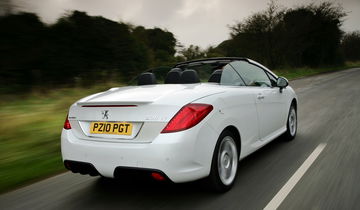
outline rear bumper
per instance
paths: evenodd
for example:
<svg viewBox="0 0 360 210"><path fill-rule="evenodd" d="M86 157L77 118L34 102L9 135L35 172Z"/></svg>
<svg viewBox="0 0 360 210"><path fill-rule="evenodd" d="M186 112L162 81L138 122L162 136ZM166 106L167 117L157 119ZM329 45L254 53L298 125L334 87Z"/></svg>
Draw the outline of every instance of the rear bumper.
<svg viewBox="0 0 360 210"><path fill-rule="evenodd" d="M156 179L159 180L159 174L161 180L169 180L169 178L161 171L153 169L136 168L128 167L124 167L118 166L120 167L115 168L114 175L115 178L123 178L127 179L132 178L148 178L153 177L154 179L154 172L158 178ZM83 175L97 176L100 175L100 174L92 164L83 162L69 160L65 160L64 165L66 168L74 173L79 173Z"/></svg>
<svg viewBox="0 0 360 210"><path fill-rule="evenodd" d="M196 128L181 132L162 134L159 135L150 143L99 142L79 139L73 135L72 130L63 130L61 137L61 147L63 160L77 161L87 163L93 166L97 172L103 176L112 178L115 177L115 169L118 167L128 167L142 169L149 169L161 171L172 181L176 183L191 181L199 179L208 176L210 171L213 150L216 144L217 136L210 126L201 126L200 128Z"/></svg>

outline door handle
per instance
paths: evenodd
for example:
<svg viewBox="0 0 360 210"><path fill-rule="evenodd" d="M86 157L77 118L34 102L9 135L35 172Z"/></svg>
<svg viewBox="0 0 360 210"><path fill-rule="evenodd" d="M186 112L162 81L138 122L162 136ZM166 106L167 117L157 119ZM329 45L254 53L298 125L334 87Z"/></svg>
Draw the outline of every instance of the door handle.
<svg viewBox="0 0 360 210"><path fill-rule="evenodd" d="M261 94L258 94L257 97L257 99L261 99L260 100L265 98L265 96Z"/></svg>

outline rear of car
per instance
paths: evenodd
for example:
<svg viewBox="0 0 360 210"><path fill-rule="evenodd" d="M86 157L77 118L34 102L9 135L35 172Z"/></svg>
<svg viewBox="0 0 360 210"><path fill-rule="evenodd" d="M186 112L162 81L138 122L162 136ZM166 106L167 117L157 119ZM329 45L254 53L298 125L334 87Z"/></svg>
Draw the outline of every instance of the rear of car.
<svg viewBox="0 0 360 210"><path fill-rule="evenodd" d="M94 175L99 175L114 178L124 169L145 171L155 178L167 178L174 182L184 182L198 179L207 176L210 169L212 151L211 147L205 148L200 143L201 139L216 142L217 134L205 122L202 118L211 117L213 106L206 104L196 104L196 98L215 92L213 91L191 91L192 94L184 94L185 89L193 85L170 85L166 88L154 86L145 88L139 87L138 92L148 92L147 97L131 96L132 89L123 88L110 90L101 94L85 98L72 105L65 123L61 139L62 156L66 167L73 172ZM152 98L148 95L155 92Z"/></svg>

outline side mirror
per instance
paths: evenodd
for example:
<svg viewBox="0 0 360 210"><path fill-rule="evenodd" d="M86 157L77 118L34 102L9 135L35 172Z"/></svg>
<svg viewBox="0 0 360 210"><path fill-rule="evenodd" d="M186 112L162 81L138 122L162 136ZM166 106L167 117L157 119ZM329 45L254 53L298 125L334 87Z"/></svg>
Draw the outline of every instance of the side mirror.
<svg viewBox="0 0 360 210"><path fill-rule="evenodd" d="M288 85L288 81L287 79L283 77L279 77L277 80L277 87L281 88L280 89L280 94L282 91L282 89L287 87Z"/></svg>

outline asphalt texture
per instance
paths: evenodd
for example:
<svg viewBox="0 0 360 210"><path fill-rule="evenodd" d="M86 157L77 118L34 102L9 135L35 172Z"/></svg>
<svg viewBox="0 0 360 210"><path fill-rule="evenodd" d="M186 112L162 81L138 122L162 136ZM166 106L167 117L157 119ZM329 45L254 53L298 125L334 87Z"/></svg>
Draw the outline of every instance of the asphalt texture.
<svg viewBox="0 0 360 210"><path fill-rule="evenodd" d="M8 193L0 195L0 209L218 209L263 209L288 181L319 144L326 144L325 148L288 194L284 198L278 209L360 209L360 69L357 68L290 81L290 85L294 88L299 98L298 111L298 130L297 137L292 142L286 142L279 138L241 161L239 165L239 171L235 185L232 190L224 194L211 193L202 182L196 182L181 184L168 184L156 183L146 180L124 180L112 181L96 177L85 176L68 172Z"/></svg>

